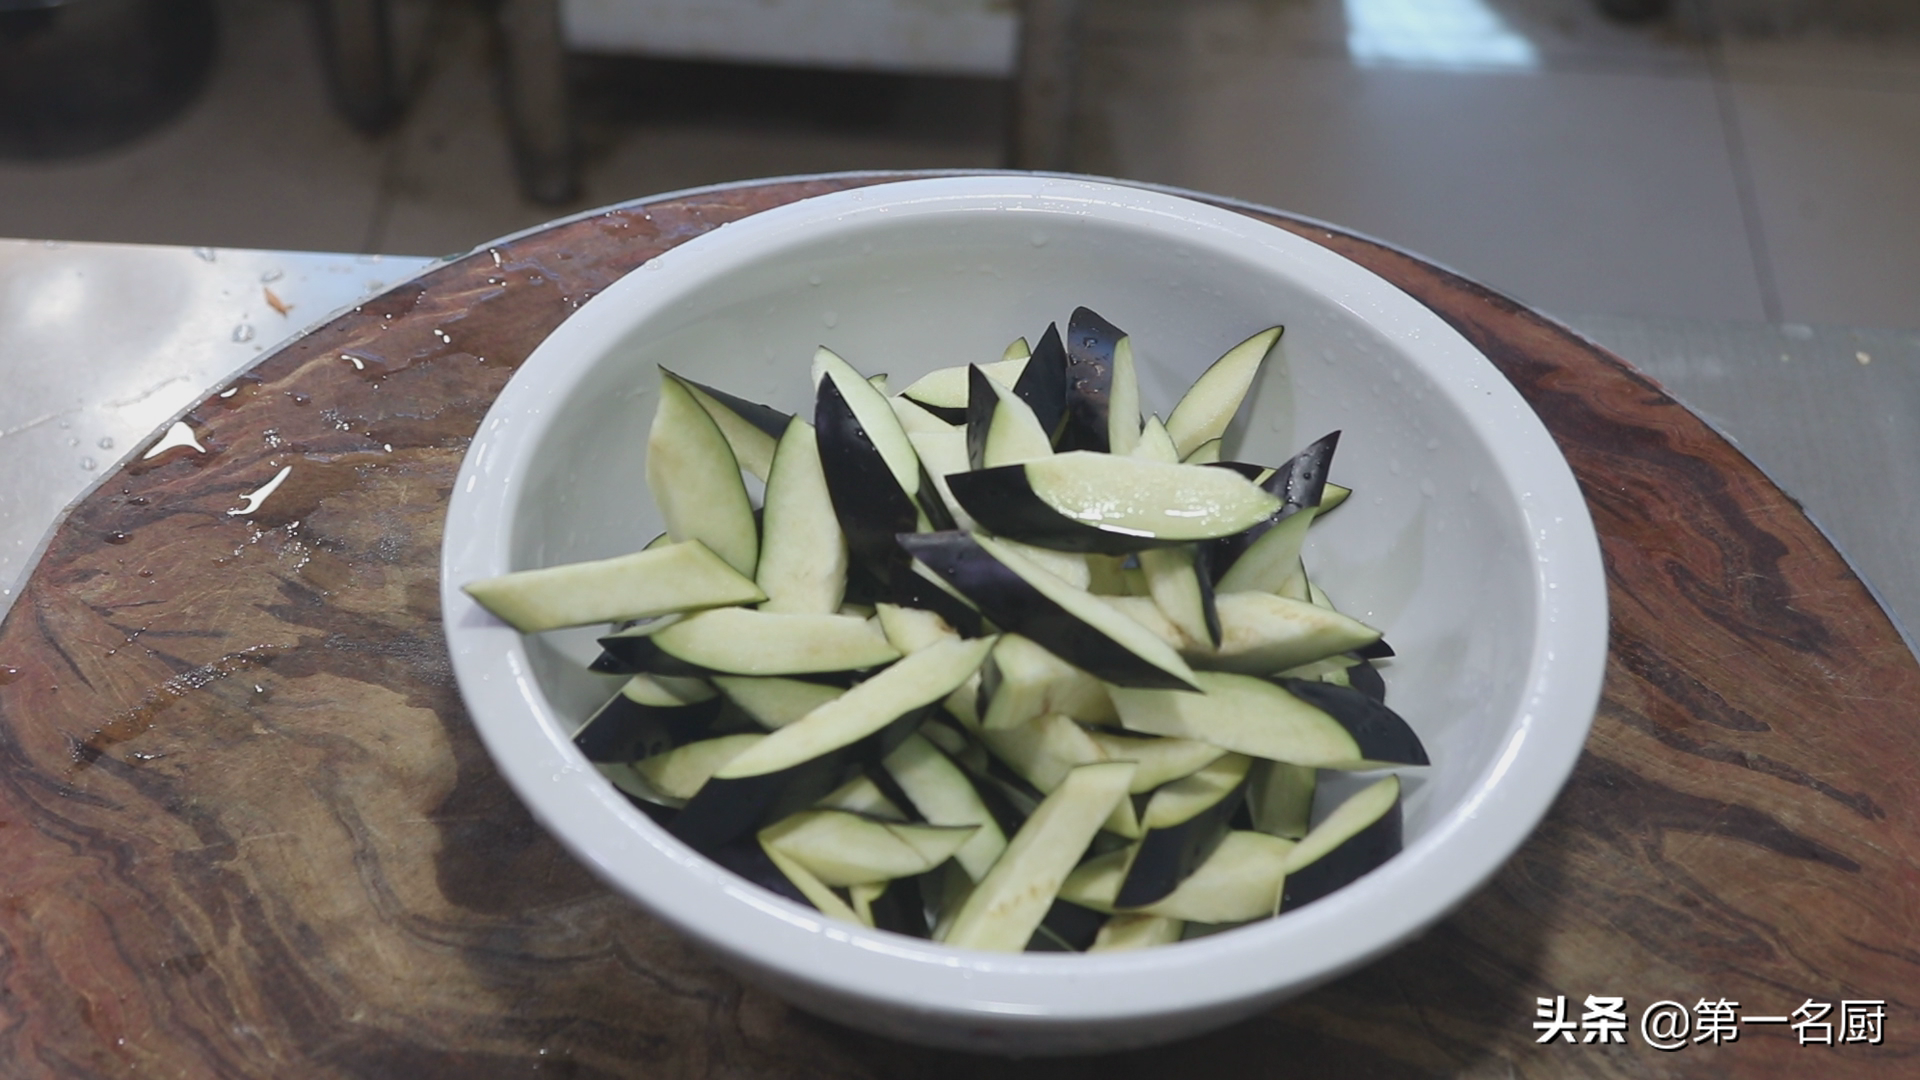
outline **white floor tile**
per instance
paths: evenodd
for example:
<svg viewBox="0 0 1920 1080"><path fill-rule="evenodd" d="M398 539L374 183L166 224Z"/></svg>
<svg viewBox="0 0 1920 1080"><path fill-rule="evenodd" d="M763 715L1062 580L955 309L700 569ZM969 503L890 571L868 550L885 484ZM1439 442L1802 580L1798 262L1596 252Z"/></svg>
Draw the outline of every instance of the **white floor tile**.
<svg viewBox="0 0 1920 1080"><path fill-rule="evenodd" d="M1119 174L1229 194L1345 225L1416 251L1548 310L1759 319L1763 308L1713 88L1706 78L1576 71L1494 74L1359 68L1344 60L1304 57L1278 63L1220 58L1172 62L1143 51L1112 59L1087 142Z"/></svg>
<svg viewBox="0 0 1920 1080"><path fill-rule="evenodd" d="M1738 82L1732 86L1762 225L1780 296L1782 315L1792 322L1901 327L1920 326L1920 93L1776 83Z"/></svg>

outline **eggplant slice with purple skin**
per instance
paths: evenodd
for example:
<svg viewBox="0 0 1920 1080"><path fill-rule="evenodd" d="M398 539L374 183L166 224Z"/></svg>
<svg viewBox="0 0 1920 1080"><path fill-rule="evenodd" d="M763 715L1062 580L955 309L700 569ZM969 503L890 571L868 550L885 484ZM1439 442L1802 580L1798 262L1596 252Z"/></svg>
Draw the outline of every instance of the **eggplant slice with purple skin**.
<svg viewBox="0 0 1920 1080"><path fill-rule="evenodd" d="M1115 348L1127 334L1087 307L1079 307L1071 314L1065 341L1066 362L1064 395L1065 421L1058 445L1061 450L1109 451L1109 411L1111 403Z"/></svg>
<svg viewBox="0 0 1920 1080"><path fill-rule="evenodd" d="M1283 501L1281 507L1265 520L1238 534L1213 540L1203 546L1203 556L1208 562L1212 579L1218 582L1247 551L1266 533L1303 510L1319 508L1323 497L1327 475L1341 432L1335 431L1314 442L1277 468L1260 486ZM1222 462L1209 466L1236 472L1250 480L1263 471L1260 467L1237 462Z"/></svg>
<svg viewBox="0 0 1920 1080"><path fill-rule="evenodd" d="M1389 776L1352 796L1310 832L1289 855L1280 908L1283 913L1307 905L1347 885L1387 862L1401 851L1404 842L1401 786L1397 776ZM1296 866L1296 854L1305 863Z"/></svg>
<svg viewBox="0 0 1920 1080"><path fill-rule="evenodd" d="M1068 356L1056 323L1050 324L1031 354L1028 362L1014 386L1014 393L1027 403L1055 446L1059 446L1067 418Z"/></svg>
<svg viewBox="0 0 1920 1080"><path fill-rule="evenodd" d="M1402 717L1363 689L1315 680L1289 678L1276 681L1298 699L1330 715L1344 727L1364 750L1370 760L1417 766L1430 765L1429 758L1420 739Z"/></svg>
<svg viewBox="0 0 1920 1080"><path fill-rule="evenodd" d="M847 540L852 562L881 584L890 582L892 565L904 561L894 537L898 534L916 530L920 508L903 488L831 377L822 379L818 388L814 421L821 463L831 501Z"/></svg>
<svg viewBox="0 0 1920 1080"><path fill-rule="evenodd" d="M1243 806L1253 759L1230 753L1191 776L1163 785L1148 803L1143 819L1144 833L1114 901L1117 909L1146 907L1168 895L1213 853L1225 836L1237 811Z"/></svg>
<svg viewBox="0 0 1920 1080"><path fill-rule="evenodd" d="M1198 542L1215 544L1258 528L1283 506L1274 495L1227 470L1084 452L1067 452L1045 458L947 476L948 488L973 521L996 535L1052 550L1123 556L1151 548Z"/></svg>
<svg viewBox="0 0 1920 1080"><path fill-rule="evenodd" d="M710 727L722 703L718 696L696 703L670 707L641 704L623 693L619 693L592 715L573 737L574 744L591 763L626 763L708 737Z"/></svg>
<svg viewBox="0 0 1920 1080"><path fill-rule="evenodd" d="M957 531L902 535L897 540L911 555L953 585L999 628L1040 642L1065 661L1115 685L1154 689L1196 690L1189 667L1164 642L1129 617L1097 598L1033 567L1015 569L1020 562L1003 549L998 556L988 550L995 542Z"/></svg>

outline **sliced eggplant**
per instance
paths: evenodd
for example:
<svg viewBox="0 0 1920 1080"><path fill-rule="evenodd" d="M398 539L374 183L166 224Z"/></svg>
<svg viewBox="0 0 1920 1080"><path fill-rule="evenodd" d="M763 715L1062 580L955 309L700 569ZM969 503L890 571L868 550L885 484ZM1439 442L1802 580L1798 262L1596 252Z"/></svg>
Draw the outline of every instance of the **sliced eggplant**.
<svg viewBox="0 0 1920 1080"><path fill-rule="evenodd" d="M1015 464L1053 455L1051 441L1028 405L1009 388L988 377L976 367L971 369L971 396L968 407L967 444L969 467L975 469Z"/></svg>
<svg viewBox="0 0 1920 1080"><path fill-rule="evenodd" d="M1017 634L1002 634L983 670L982 690L987 706L979 711L979 726L998 730L1017 726L1048 712L1055 712L1096 721L1117 719L1103 685L1091 675L1065 662L1029 639Z"/></svg>
<svg viewBox="0 0 1920 1080"><path fill-rule="evenodd" d="M1181 459L1184 464L1205 465L1221 462L1224 439L1216 438L1205 442Z"/></svg>
<svg viewBox="0 0 1920 1080"><path fill-rule="evenodd" d="M817 393L815 417L818 450L833 509L846 538L854 568L884 587L901 557L893 537L898 533L918 530L922 516L913 490L902 486L898 476L841 391L838 380L823 377ZM916 454L910 475L916 490L920 473ZM901 438L911 452L911 443L901 431ZM866 386L856 378L850 381Z"/></svg>
<svg viewBox="0 0 1920 1080"><path fill-rule="evenodd" d="M466 584L463 589L481 605L523 633L535 633L564 627L608 623L722 606L756 602L766 597L762 590L697 540L686 540L618 557L515 572Z"/></svg>
<svg viewBox="0 0 1920 1080"><path fill-rule="evenodd" d="M1150 416L1143 425L1138 443L1131 452L1132 456L1145 460L1169 464L1181 463L1181 459L1164 425L1157 416Z"/></svg>
<svg viewBox="0 0 1920 1080"><path fill-rule="evenodd" d="M1107 452L1116 455L1131 455L1138 444L1141 433L1140 398L1130 339L1124 337L1115 344L1112 375L1109 390Z"/></svg>
<svg viewBox="0 0 1920 1080"><path fill-rule="evenodd" d="M625 763L673 748L703 737L720 708L717 698L688 704L651 705L642 703L623 689L590 717L574 736L573 741L590 762Z"/></svg>
<svg viewBox="0 0 1920 1080"><path fill-rule="evenodd" d="M1050 906L1026 948L1029 952L1085 952L1093 945L1105 920L1099 914L1075 905L1056 900Z"/></svg>
<svg viewBox="0 0 1920 1080"><path fill-rule="evenodd" d="M890 662L900 658L875 621L839 615L774 614L741 608L718 608L688 617L644 639L669 657L708 671L749 675L779 675L856 670Z"/></svg>
<svg viewBox="0 0 1920 1080"><path fill-rule="evenodd" d="M1323 516L1345 502L1352 495L1352 489L1329 482L1325 485L1321 504L1318 508L1316 516Z"/></svg>
<svg viewBox="0 0 1920 1080"><path fill-rule="evenodd" d="M762 404L748 401L725 392L684 378L663 368L663 376L682 385L711 417L726 439L741 468L762 481L767 480L777 442L785 431L790 415Z"/></svg>
<svg viewBox="0 0 1920 1080"><path fill-rule="evenodd" d="M1040 792L1054 791L1075 768L1108 760L1100 746L1072 718L1059 714L1047 714L1014 728L980 731L979 737L1003 764ZM1131 801L1122 800L1102 827L1133 840L1141 835L1141 825Z"/></svg>
<svg viewBox="0 0 1920 1080"><path fill-rule="evenodd" d="M922 817L934 825L977 826L977 831L954 852L954 857L974 881L983 877L1004 850L1008 840L973 783L959 766L923 735L916 734L903 741L882 763Z"/></svg>
<svg viewBox="0 0 1920 1080"><path fill-rule="evenodd" d="M690 742L636 761L632 766L652 787L668 797L683 800L690 800L720 767L765 737L761 734L737 734Z"/></svg>
<svg viewBox="0 0 1920 1080"><path fill-rule="evenodd" d="M1059 442L1061 450L1085 450L1105 453L1109 450L1109 420L1114 374L1114 354L1125 333L1090 309L1081 306L1071 314L1066 338L1065 423Z"/></svg>
<svg viewBox="0 0 1920 1080"><path fill-rule="evenodd" d="M1116 914L1105 920L1088 952L1122 951L1173 943L1180 940L1184 923L1180 920L1155 915L1133 914Z"/></svg>
<svg viewBox="0 0 1920 1080"><path fill-rule="evenodd" d="M825 683L780 677L723 676L714 676L713 683L726 697L759 724L770 730L787 726L824 704L843 695L846 688Z"/></svg>
<svg viewBox="0 0 1920 1080"><path fill-rule="evenodd" d="M1064 582L990 538L950 532L904 536L898 541L924 565L951 583L999 627L1039 642L1056 655L1098 677L1119 685L1192 688L1191 670L1170 646L1098 597Z"/></svg>
<svg viewBox="0 0 1920 1080"><path fill-rule="evenodd" d="M734 759L716 775L728 779L741 779L785 770L854 743L878 731L903 716L941 700L977 669L992 645L992 639L947 641L906 657L795 722L782 727L752 749Z"/></svg>
<svg viewBox="0 0 1920 1080"><path fill-rule="evenodd" d="M1287 861L1287 882L1280 910L1291 910L1317 900L1384 864L1401 850L1403 835L1400 780L1390 775L1352 795L1310 831L1289 854Z"/></svg>
<svg viewBox="0 0 1920 1080"><path fill-rule="evenodd" d="M887 399L902 427L911 440L914 435L937 433L949 433L959 430L955 425L937 414L905 397L894 396Z"/></svg>
<svg viewBox="0 0 1920 1080"><path fill-rule="evenodd" d="M1429 758L1420 739L1404 719L1378 699L1357 688L1312 680L1288 679L1280 683L1297 698L1331 715L1349 731L1370 762L1427 766Z"/></svg>
<svg viewBox="0 0 1920 1080"><path fill-rule="evenodd" d="M1288 855L1295 842L1256 832L1235 830L1228 833L1207 859L1174 892L1137 912L1205 924L1237 923L1271 916L1281 907ZM1059 891L1062 898L1097 911L1115 912L1114 900L1132 852L1124 850L1089 859L1072 873Z"/></svg>
<svg viewBox="0 0 1920 1080"><path fill-rule="evenodd" d="M1242 803L1252 760L1244 755L1228 754L1190 776L1161 786L1153 795L1142 818L1144 833L1115 898L1116 907L1134 909L1145 907L1171 894L1217 847L1228 830L1229 822Z"/></svg>
<svg viewBox="0 0 1920 1080"><path fill-rule="evenodd" d="M1195 679L1204 694L1113 687L1109 689L1124 726L1132 730L1203 741L1250 756L1326 768L1361 769L1387 764L1427 764L1425 752L1404 721L1360 693L1322 683L1292 680L1285 687L1257 677L1217 672L1196 672ZM1311 702L1298 694L1303 689L1319 698ZM1318 691L1346 691L1339 697Z"/></svg>
<svg viewBox="0 0 1920 1080"><path fill-rule="evenodd" d="M648 438L646 480L673 540L698 540L743 577L753 577L758 559L759 531L737 459L718 425L679 380L663 377L657 407Z"/></svg>
<svg viewBox="0 0 1920 1080"><path fill-rule="evenodd" d="M773 613L830 614L837 612L845 595L848 561L847 542L831 503L812 425L796 418L778 445L767 481L763 513L763 543L755 581L767 597L760 610Z"/></svg>
<svg viewBox="0 0 1920 1080"><path fill-rule="evenodd" d="M813 809L845 811L875 820L905 823L910 820L899 801L890 796L868 773L862 772L827 794L814 804Z"/></svg>
<svg viewBox="0 0 1920 1080"><path fill-rule="evenodd" d="M978 826L943 826L884 822L841 810L815 810L794 814L760 832L762 846L794 859L830 887L842 887L886 881L926 873L947 859L974 834Z"/></svg>
<svg viewBox="0 0 1920 1080"><path fill-rule="evenodd" d="M1198 466L1172 465L1100 453L1072 452L1012 465L947 476L947 486L967 514L989 531L1019 541L1060 550L1122 555L1153 547L1238 536L1268 520L1281 506L1279 499L1229 470Z"/></svg>
<svg viewBox="0 0 1920 1080"><path fill-rule="evenodd" d="M1133 761L1137 766L1133 794L1147 793L1164 784L1192 775L1216 761L1227 752L1210 744L1193 740L1162 737L1134 737L1096 730L1087 734L1108 760Z"/></svg>
<svg viewBox="0 0 1920 1080"><path fill-rule="evenodd" d="M1356 663L1346 669L1347 686L1384 705L1386 698L1386 687L1383 677L1373 663L1365 659L1357 659Z"/></svg>
<svg viewBox="0 0 1920 1080"><path fill-rule="evenodd" d="M1115 806L1126 798L1134 769L1132 763L1103 763L1078 767L1036 808L984 879L977 883L948 930L945 943L956 947L1009 952L1024 948L1045 917L1059 889Z"/></svg>
<svg viewBox="0 0 1920 1080"><path fill-rule="evenodd" d="M1148 591L1154 603L1178 629L1184 639L1216 649L1221 645L1223 629L1207 561L1198 558L1198 549L1194 544L1145 550L1139 553L1139 561Z"/></svg>
<svg viewBox="0 0 1920 1080"><path fill-rule="evenodd" d="M876 605L876 618L889 642L905 656L936 644L958 639L960 635L938 613L920 608L883 603Z"/></svg>
<svg viewBox="0 0 1920 1080"><path fill-rule="evenodd" d="M900 396L918 405L933 409L966 411L971 397L969 370L975 367L984 375L1010 389L1017 384L1027 364L1028 356L1022 339L1014 344L1022 346L1017 355L1012 355L1014 346L1010 346L1001 360L979 365L965 365L935 369L900 391Z"/></svg>
<svg viewBox="0 0 1920 1080"><path fill-rule="evenodd" d="M1067 417L1066 409L1068 356L1057 325L1050 324L1033 351L1014 386L1015 393L1026 402L1056 447L1060 444Z"/></svg>
<svg viewBox="0 0 1920 1080"><path fill-rule="evenodd" d="M1167 428L1182 458L1186 458L1208 442L1222 438L1245 399L1265 359L1280 339L1284 328L1276 326L1255 334L1220 357L1192 384L1168 418Z"/></svg>
<svg viewBox="0 0 1920 1080"><path fill-rule="evenodd" d="M829 382L833 385L871 448L881 457L899 489L910 499L918 500L921 475L920 462L898 418L883 393L874 388L845 361L829 350L822 348L816 351L814 365L824 376L820 381L820 392ZM817 418L815 422L825 439L824 426Z"/></svg>
<svg viewBox="0 0 1920 1080"><path fill-rule="evenodd" d="M810 907L815 905L767 855L763 848L755 840L746 840L727 845L708 853L708 857L721 866L749 882L794 902Z"/></svg>
<svg viewBox="0 0 1920 1080"><path fill-rule="evenodd" d="M1299 571L1299 552L1307 530L1323 498L1327 472L1341 433L1336 431L1314 442L1279 468L1259 486L1278 497L1283 504L1264 521L1240 533L1208 543L1206 551L1219 592L1257 591L1280 592L1283 581Z"/></svg>
<svg viewBox="0 0 1920 1080"><path fill-rule="evenodd" d="M761 844L762 852L767 859L804 898L806 902L825 916L847 922L865 924L865 920L844 900L802 864L781 852Z"/></svg>
<svg viewBox="0 0 1920 1080"><path fill-rule="evenodd" d="M1313 800L1317 784L1317 770L1312 767L1268 760L1255 762L1250 774L1247 795L1250 822L1253 829L1272 835L1295 840L1301 839L1308 831Z"/></svg>
<svg viewBox="0 0 1920 1080"><path fill-rule="evenodd" d="M692 678L678 678L648 675L635 675L622 686L621 693L638 704L656 707L672 707L696 704L714 699L718 694L716 688L704 679Z"/></svg>

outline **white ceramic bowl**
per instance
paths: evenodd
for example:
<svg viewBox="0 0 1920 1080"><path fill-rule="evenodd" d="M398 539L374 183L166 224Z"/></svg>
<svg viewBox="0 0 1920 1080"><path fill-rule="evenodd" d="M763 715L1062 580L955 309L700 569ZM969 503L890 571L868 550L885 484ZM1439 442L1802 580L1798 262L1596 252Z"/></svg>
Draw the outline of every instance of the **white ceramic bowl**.
<svg viewBox="0 0 1920 1080"><path fill-rule="evenodd" d="M604 880L714 951L722 961L806 1009L882 1034L925 1043L1022 1053L1109 1050L1167 1040L1233 1021L1375 958L1454 909L1511 855L1548 809L1580 752L1598 700L1606 647L1606 597L1596 535L1569 468L1535 415L1485 358L1423 306L1356 264L1273 226L1165 193L1072 179L997 175L904 181L807 199L724 227L663 254L584 305L530 356L488 414L464 462L446 520L442 591L447 636L462 695L499 768L542 823ZM1330 429L1345 431L1332 474L1357 494L1312 531L1307 564L1342 609L1384 630L1401 655L1386 670L1391 700L1423 737L1434 764L1407 771L1406 851L1333 897L1271 921L1177 945L1111 955L980 954L838 923L741 881L691 851L631 807L569 744L571 732L619 683L583 670L596 651L588 631L523 638L475 606L458 586L500 572L630 552L660 530L642 467L660 364L747 398L809 412L808 359L819 344L902 385L933 367L996 359L1012 337L1035 334L1084 303L1132 334L1146 408L1164 413L1194 376L1232 344L1277 320L1288 329L1253 398L1235 457L1274 463Z"/></svg>

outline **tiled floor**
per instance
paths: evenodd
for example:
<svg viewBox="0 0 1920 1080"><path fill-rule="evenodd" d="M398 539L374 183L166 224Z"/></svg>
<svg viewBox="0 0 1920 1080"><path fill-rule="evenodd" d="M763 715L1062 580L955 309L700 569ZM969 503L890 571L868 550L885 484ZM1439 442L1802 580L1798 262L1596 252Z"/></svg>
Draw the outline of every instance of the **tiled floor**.
<svg viewBox="0 0 1920 1080"><path fill-rule="evenodd" d="M1920 7L1907 0L1675 0L1675 14L1650 24L1617 25L1583 0L1095 0L1089 7L1075 144L1079 170L1216 191L1332 221L1418 251L1554 312L1920 328ZM0 235L424 254L450 253L577 208L726 179L859 168L997 166L1005 89L992 82L831 75L701 65L582 63L577 107L586 144L585 195L575 208L529 206L516 194L495 92L492 45L480 5L463 0L399 0L418 86L405 121L379 140L356 135L328 109L305 4L295 0L228 0L223 58L203 99L173 126L93 160L0 164Z"/></svg>

